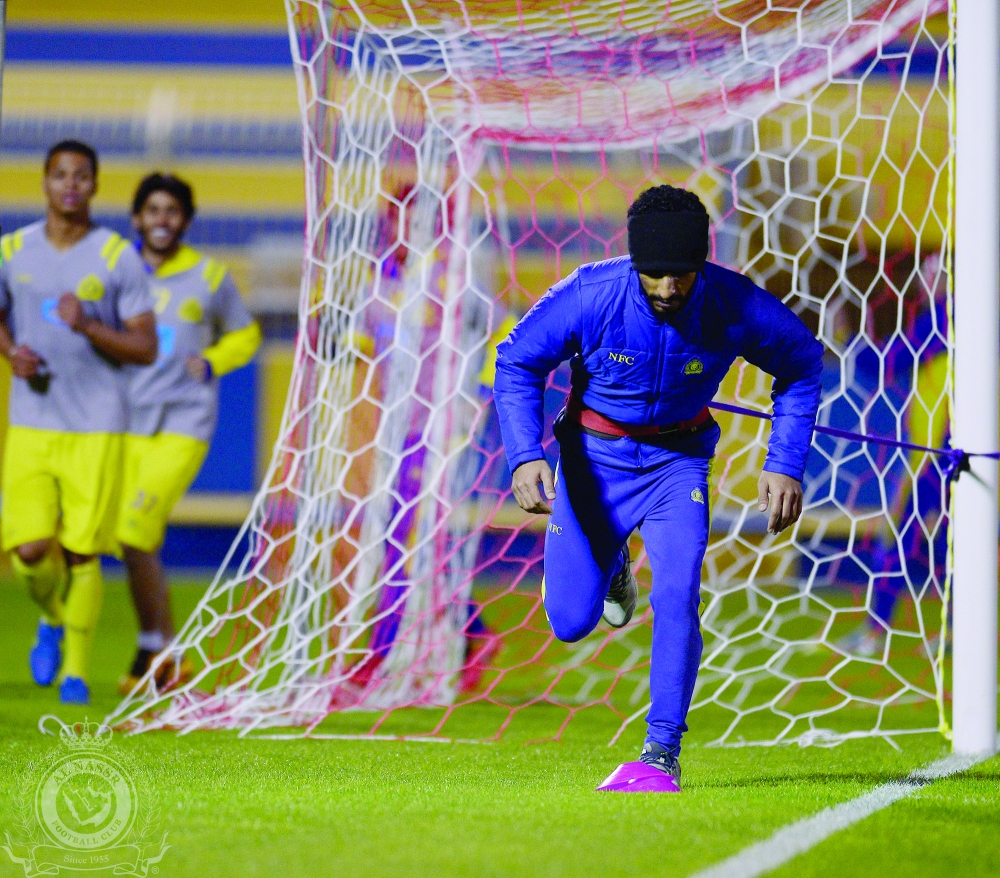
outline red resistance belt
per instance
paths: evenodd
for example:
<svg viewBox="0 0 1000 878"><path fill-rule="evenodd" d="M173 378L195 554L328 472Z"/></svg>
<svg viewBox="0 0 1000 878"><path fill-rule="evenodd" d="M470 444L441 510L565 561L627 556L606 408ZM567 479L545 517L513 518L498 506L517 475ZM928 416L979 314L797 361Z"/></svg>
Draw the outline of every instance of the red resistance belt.
<svg viewBox="0 0 1000 878"><path fill-rule="evenodd" d="M617 438L628 437L635 439L670 436L697 432L713 421L709 408L705 407L691 419L664 425L633 425L612 420L585 406L578 398L571 394L567 400L566 413L568 419L588 431Z"/></svg>

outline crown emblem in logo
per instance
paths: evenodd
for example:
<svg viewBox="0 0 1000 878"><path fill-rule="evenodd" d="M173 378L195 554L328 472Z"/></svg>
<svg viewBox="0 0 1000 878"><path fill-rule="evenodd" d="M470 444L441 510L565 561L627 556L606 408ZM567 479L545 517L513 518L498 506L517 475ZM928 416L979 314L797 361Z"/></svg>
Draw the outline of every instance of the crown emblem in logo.
<svg viewBox="0 0 1000 878"><path fill-rule="evenodd" d="M104 750L111 742L113 735L112 729L105 725L85 720L71 725L60 725L59 736L61 743L69 749L74 751L97 750Z"/></svg>

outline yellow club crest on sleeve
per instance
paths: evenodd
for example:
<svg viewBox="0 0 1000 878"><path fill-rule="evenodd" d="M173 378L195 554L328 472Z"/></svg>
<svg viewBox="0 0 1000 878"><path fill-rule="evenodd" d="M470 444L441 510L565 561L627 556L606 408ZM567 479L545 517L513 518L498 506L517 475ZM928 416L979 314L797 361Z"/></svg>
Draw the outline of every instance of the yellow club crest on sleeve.
<svg viewBox="0 0 1000 878"><path fill-rule="evenodd" d="M94 274L87 274L79 283L76 289L76 296L83 301L96 302L103 298L105 290L104 285L100 278Z"/></svg>
<svg viewBox="0 0 1000 878"><path fill-rule="evenodd" d="M179 317L183 320L190 323L200 323L203 318L203 309L199 300L193 297L189 297L182 302L178 308L177 312Z"/></svg>
<svg viewBox="0 0 1000 878"><path fill-rule="evenodd" d="M705 370L702 361L697 358L692 358L686 362L683 368L683 374L688 375L695 375L700 374Z"/></svg>
<svg viewBox="0 0 1000 878"><path fill-rule="evenodd" d="M705 502L704 494L700 488L696 488L691 491L690 497L692 501L697 503L704 504Z"/></svg>

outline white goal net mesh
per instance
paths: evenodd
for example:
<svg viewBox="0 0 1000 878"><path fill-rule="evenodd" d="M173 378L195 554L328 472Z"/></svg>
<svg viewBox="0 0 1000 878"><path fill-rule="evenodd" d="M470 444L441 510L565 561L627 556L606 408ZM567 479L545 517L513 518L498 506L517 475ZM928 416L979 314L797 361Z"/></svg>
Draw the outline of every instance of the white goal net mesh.
<svg viewBox="0 0 1000 878"><path fill-rule="evenodd" d="M248 522L250 551L217 576L173 645L199 668L184 687L158 691L152 672L110 718L135 730L221 728L277 734L552 738L578 728L609 739L639 731L648 701L649 575L638 534L632 546L643 596L635 620L619 632L601 627L578 645L554 641L540 605L543 520L522 514L512 501L491 392L495 344L548 286L580 264L625 253L625 208L646 187L668 182L697 191L712 215L712 259L747 274L794 309L826 345L821 424L940 448L949 431L950 21L947 5L936 0L809 0L779 7L764 0L551 3L468 0L287 0L304 130L307 215L295 369L278 444ZM947 599L947 479L937 455L817 435L807 471L805 513L792 530L770 536L756 507L756 482L766 449L767 422L745 415L717 412L724 433L714 466L711 537L703 574L705 651L689 723L696 738L724 743L831 742L865 734L889 737L937 730L944 718ZM716 399L767 411L771 379L738 361ZM560 370L551 379L545 405L548 424L565 400L569 376Z"/></svg>

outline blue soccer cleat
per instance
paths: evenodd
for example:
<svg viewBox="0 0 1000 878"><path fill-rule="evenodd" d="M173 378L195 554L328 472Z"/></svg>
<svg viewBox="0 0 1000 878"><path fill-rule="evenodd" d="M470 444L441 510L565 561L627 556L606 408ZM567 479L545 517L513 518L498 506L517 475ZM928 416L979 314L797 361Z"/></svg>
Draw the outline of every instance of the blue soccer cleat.
<svg viewBox="0 0 1000 878"><path fill-rule="evenodd" d="M60 701L64 704L76 704L87 705L90 701L89 687L82 679L74 677L66 677L63 681L60 687Z"/></svg>
<svg viewBox="0 0 1000 878"><path fill-rule="evenodd" d="M29 663L32 676L35 683L41 686L50 686L55 679L60 669L62 658L61 647L64 631L63 626L52 626L40 619L38 628L36 641L29 654Z"/></svg>

